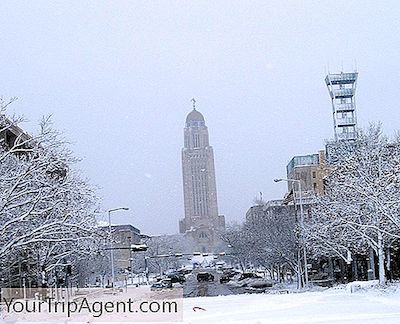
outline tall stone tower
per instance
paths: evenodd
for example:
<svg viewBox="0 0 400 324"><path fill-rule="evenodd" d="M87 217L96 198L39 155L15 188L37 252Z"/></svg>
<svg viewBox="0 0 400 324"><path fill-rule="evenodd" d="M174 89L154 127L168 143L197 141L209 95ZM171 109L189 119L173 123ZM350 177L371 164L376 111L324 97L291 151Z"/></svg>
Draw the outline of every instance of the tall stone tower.
<svg viewBox="0 0 400 324"><path fill-rule="evenodd" d="M185 218L180 221L180 233L184 233L191 238L194 243L194 250L200 252L216 252L219 241L218 234L225 229L225 220L223 215L218 215L217 197L215 173L213 148L209 144L209 136L204 117L195 107L195 101L193 98L193 109L187 116L184 131L184 147L182 150L182 162Z"/></svg>

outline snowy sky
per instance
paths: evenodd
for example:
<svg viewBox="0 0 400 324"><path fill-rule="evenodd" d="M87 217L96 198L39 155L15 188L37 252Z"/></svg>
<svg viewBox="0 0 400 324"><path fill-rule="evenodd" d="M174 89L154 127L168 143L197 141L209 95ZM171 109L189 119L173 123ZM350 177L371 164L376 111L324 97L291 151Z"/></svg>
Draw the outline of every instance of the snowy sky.
<svg viewBox="0 0 400 324"><path fill-rule="evenodd" d="M400 68L400 3L396 1L147 1L4 1L0 3L1 20L0 39L0 94L4 97L16 96L20 98L13 106L13 110L26 116L30 121L23 127L32 132L41 115L53 113L55 124L75 143L73 149L83 160L80 166L92 182L99 185L104 209L126 206L131 210L113 213L114 223L133 223L147 234L178 232L178 219L183 216L183 198L181 172L181 153L185 116L191 109L191 98L196 97L198 108L205 116L215 154L219 210L230 221L240 221L260 190L266 199L280 198L285 190L285 183L275 184L272 178L285 176L285 166L293 155L315 153L333 133L330 101L324 81L326 71L353 70L356 63L360 74L357 97L359 125L364 127L370 121L381 120L387 133L399 128L398 80Z"/></svg>

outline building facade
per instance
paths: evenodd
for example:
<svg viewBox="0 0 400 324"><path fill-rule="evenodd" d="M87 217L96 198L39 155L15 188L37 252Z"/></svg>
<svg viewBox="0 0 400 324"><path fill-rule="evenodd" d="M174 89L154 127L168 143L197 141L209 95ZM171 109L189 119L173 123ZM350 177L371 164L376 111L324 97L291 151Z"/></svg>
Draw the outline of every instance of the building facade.
<svg viewBox="0 0 400 324"><path fill-rule="evenodd" d="M115 270L116 281L120 281L124 280L127 274L132 271L132 260L135 256L130 248L132 244L140 244L141 240L140 230L129 224L124 225L111 225L112 233L114 253L114 272Z"/></svg>
<svg viewBox="0 0 400 324"><path fill-rule="evenodd" d="M136 252L132 251L131 246L140 244L143 236L137 228L129 224L122 225L111 225L111 231L115 285L120 286L130 278L132 274L138 272L134 266L139 258L142 258L144 263L144 256ZM102 239L101 243L103 252L94 253L86 259L81 259L76 266L77 280L80 286L99 286L97 287L111 286L112 282L111 249L109 232L110 230L109 226L100 227Z"/></svg>
<svg viewBox="0 0 400 324"><path fill-rule="evenodd" d="M294 156L288 164L286 168L287 170L287 179L296 180L300 180L303 197L306 199L315 195L323 195L325 190L323 180L327 173L327 168L326 164L325 151L321 149L317 154L313 154L301 156ZM297 198L299 189L297 184L292 182L288 182L288 192L296 192L296 196Z"/></svg>
<svg viewBox="0 0 400 324"><path fill-rule="evenodd" d="M192 238L195 250L201 252L214 252L218 246L219 240L219 233L225 229L225 220L224 216L218 214L217 194L215 172L213 148L209 145L209 136L207 127L203 115L193 107L193 109L187 116L184 131L184 146L182 150L182 165L183 181L184 203L184 219L181 220L179 226L180 233L184 233Z"/></svg>
<svg viewBox="0 0 400 324"><path fill-rule="evenodd" d="M246 213L246 221L248 225L258 226L263 224L267 218L272 219L276 219L283 218L290 221L293 225L300 222L301 216L301 208L297 200L295 205L294 201L286 203L284 199L278 199L276 200L272 200L255 205L249 208L249 209ZM304 218L310 217L311 211L311 207L310 202L306 200L303 204L303 208Z"/></svg>

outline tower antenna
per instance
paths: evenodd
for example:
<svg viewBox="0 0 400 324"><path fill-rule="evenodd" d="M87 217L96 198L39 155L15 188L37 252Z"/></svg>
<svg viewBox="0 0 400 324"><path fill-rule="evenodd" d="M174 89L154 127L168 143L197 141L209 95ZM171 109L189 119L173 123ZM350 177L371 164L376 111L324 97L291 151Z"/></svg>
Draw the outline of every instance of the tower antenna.
<svg viewBox="0 0 400 324"><path fill-rule="evenodd" d="M193 109L196 110L196 101L193 97L191 100L191 101L193 105Z"/></svg>

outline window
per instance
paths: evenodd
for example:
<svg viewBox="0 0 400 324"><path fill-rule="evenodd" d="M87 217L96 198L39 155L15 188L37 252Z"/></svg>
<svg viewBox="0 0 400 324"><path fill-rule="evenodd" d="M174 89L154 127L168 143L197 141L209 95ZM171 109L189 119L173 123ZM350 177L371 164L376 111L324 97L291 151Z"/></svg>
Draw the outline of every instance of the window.
<svg viewBox="0 0 400 324"><path fill-rule="evenodd" d="M193 147L195 148L199 148L200 146L200 138L199 134L194 134L192 138L193 138Z"/></svg>
<svg viewBox="0 0 400 324"><path fill-rule="evenodd" d="M316 191L317 187L317 182L316 184L314 181L313 186L314 191Z"/></svg>
<svg viewBox="0 0 400 324"><path fill-rule="evenodd" d="M312 173L312 176L315 180L316 176L316 172L314 170Z"/></svg>
<svg viewBox="0 0 400 324"><path fill-rule="evenodd" d="M199 235L199 238L208 238L207 234L205 232L201 232Z"/></svg>

